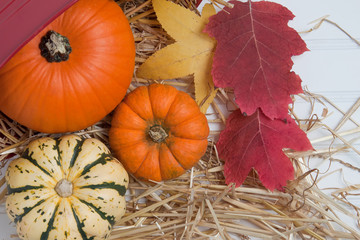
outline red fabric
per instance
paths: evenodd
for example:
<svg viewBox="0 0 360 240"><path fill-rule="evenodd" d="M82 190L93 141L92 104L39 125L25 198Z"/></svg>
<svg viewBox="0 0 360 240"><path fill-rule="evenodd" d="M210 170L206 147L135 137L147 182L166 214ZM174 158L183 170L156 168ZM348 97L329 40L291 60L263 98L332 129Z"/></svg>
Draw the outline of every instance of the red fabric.
<svg viewBox="0 0 360 240"><path fill-rule="evenodd" d="M23 46L34 36L44 28L48 24L68 8L74 4L78 0L1 0L0 3L0 68Z"/></svg>

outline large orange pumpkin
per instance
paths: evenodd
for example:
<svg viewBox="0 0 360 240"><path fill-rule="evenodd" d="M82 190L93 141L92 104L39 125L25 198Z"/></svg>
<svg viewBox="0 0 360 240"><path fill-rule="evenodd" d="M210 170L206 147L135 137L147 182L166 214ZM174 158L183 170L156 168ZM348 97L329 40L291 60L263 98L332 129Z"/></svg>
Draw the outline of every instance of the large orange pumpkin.
<svg viewBox="0 0 360 240"><path fill-rule="evenodd" d="M173 87L159 84L153 84L147 87L143 86L137 88L126 96L123 101L116 109L114 113L109 134L109 142L114 154L123 164L128 172L141 179L158 181L170 179L178 177L195 164L202 157L206 150L208 141L209 128L205 115L201 113L197 104L187 93L180 91Z"/></svg>
<svg viewBox="0 0 360 240"><path fill-rule="evenodd" d="M99 121L119 104L125 95L133 74L135 53L134 39L127 19L119 6L112 0L80 0L71 7L46 27L16 54L5 66L0 69L0 110L11 118L28 127L38 131L51 133L73 131L85 128Z"/></svg>

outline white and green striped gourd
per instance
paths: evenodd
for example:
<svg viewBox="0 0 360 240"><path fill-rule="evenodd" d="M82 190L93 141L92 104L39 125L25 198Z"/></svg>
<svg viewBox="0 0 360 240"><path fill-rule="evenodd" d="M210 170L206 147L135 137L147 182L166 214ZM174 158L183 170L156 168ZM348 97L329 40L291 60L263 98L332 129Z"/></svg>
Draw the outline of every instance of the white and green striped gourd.
<svg viewBox="0 0 360 240"><path fill-rule="evenodd" d="M16 223L19 237L28 240L38 240L55 239L59 240L70 239L85 239L90 240L105 239L109 237L112 227L124 214L126 205L124 196L128 185L128 175L121 163L111 155L107 147L97 139L84 139L75 135L67 135L56 139L50 138L42 138L31 142L26 148L21 157L11 162L6 173L6 179L8 186L8 195L6 201L6 207L9 218Z"/></svg>

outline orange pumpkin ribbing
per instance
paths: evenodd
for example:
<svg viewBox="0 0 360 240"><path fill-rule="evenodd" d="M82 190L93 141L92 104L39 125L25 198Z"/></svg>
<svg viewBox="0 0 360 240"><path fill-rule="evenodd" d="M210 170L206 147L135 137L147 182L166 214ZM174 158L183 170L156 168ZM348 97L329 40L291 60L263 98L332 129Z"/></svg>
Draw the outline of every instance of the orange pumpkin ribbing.
<svg viewBox="0 0 360 240"><path fill-rule="evenodd" d="M80 0L46 27L16 54L0 71L0 110L11 118L28 127L38 131L52 133L74 131L88 127L101 119L118 105L125 95L132 78L135 61L135 48L133 36L127 19L119 6L113 0ZM45 58L41 56L39 46L41 39L50 29L68 38L72 50L67 61L49 63Z"/></svg>
<svg viewBox="0 0 360 240"><path fill-rule="evenodd" d="M143 86L136 89L125 97L123 101L115 110L109 135L109 139L110 145L115 155L123 164L127 170L140 179L159 181L175 178L181 175L188 169L195 165L205 152L207 147L207 139L209 132L207 120L204 114L200 112L199 108L195 101L187 94L171 86L159 84L153 84L147 87ZM157 140L159 134L162 141L153 140L154 135ZM157 133L150 133L153 129Z"/></svg>

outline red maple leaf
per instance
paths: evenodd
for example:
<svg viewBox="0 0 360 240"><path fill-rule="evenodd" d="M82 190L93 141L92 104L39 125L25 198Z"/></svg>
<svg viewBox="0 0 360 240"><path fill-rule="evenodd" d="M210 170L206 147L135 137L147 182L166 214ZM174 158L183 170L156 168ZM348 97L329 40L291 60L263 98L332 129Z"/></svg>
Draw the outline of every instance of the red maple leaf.
<svg viewBox="0 0 360 240"><path fill-rule="evenodd" d="M285 119L288 112L288 104L292 101L290 95L302 92L301 81L298 75L291 71L293 64L291 57L302 53L307 50L305 43L294 29L290 28L287 24L294 16L288 9L279 4L265 1L251 2L229 1L235 5L233 9L228 8L211 17L209 22L204 31L218 41L214 56L212 73L214 82L217 87L229 87L234 88L236 101L242 112L251 115L260 107L265 115L272 119L277 118Z"/></svg>
<svg viewBox="0 0 360 240"><path fill-rule="evenodd" d="M259 110L249 117L245 117L238 109L230 115L227 121L225 130L221 132L219 140L216 146L220 157L225 160L224 172L227 184L234 183L238 186L242 184L253 167L256 170L263 185L269 190L280 189L286 185L286 181L294 178L294 171L292 163L282 150L288 148L299 151L311 150L312 147L306 135L298 126L293 119L288 116L285 121L279 120L272 120L267 117Z"/></svg>

